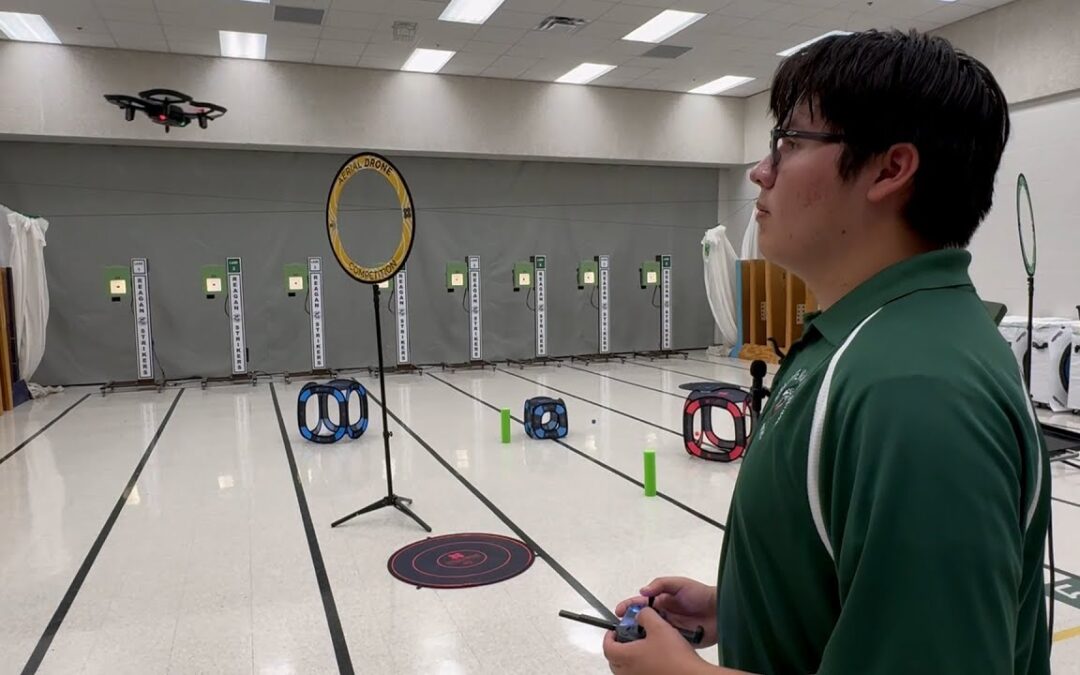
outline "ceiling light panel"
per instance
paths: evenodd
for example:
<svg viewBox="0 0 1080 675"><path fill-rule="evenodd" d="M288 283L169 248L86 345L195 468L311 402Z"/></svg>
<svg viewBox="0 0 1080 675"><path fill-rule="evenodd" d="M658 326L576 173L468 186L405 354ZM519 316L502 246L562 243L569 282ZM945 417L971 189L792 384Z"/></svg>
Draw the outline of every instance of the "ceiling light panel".
<svg viewBox="0 0 1080 675"><path fill-rule="evenodd" d="M265 59L267 38L267 34L229 31L221 30L219 36L221 53L223 57L254 59Z"/></svg>
<svg viewBox="0 0 1080 675"><path fill-rule="evenodd" d="M505 0L451 0L438 19L443 21L473 24L483 24Z"/></svg>
<svg viewBox="0 0 1080 675"><path fill-rule="evenodd" d="M604 64L586 63L582 63L554 81L559 83L580 84L586 84L613 70L617 66Z"/></svg>
<svg viewBox="0 0 1080 675"><path fill-rule="evenodd" d="M653 43L658 43L665 40L700 20L706 14L674 10L665 10L633 31L622 38L623 40Z"/></svg>
<svg viewBox="0 0 1080 675"><path fill-rule="evenodd" d="M412 53L401 69L404 71L429 73L436 73L440 71L450 59L454 56L456 52L452 51L433 49L417 48Z"/></svg>
<svg viewBox="0 0 1080 675"><path fill-rule="evenodd" d="M61 44L60 40L48 23L41 15L10 12L0 12L0 30L11 40L57 44Z"/></svg>

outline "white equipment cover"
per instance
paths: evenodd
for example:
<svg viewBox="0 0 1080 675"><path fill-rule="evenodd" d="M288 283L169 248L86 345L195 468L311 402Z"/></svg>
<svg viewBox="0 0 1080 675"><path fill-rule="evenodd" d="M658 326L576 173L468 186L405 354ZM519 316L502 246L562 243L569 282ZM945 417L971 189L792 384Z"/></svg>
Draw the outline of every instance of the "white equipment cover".
<svg viewBox="0 0 1080 675"><path fill-rule="evenodd" d="M49 298L44 259L45 235L49 225L47 220L40 218L31 218L10 210L7 215L9 250L4 251L7 257L5 263L12 268L14 308L16 326L19 364L21 378L28 382L38 368L45 350L47 324L49 312Z"/></svg>
<svg viewBox="0 0 1080 675"><path fill-rule="evenodd" d="M1071 350L1070 383L1068 393L1068 407L1073 410L1080 410L1080 326L1075 326L1073 330Z"/></svg>
<svg viewBox="0 0 1080 675"><path fill-rule="evenodd" d="M706 232L702 241L702 249L705 287L711 310L723 344L730 347L736 346L738 331L735 296L736 278L738 259L733 248L726 235L726 228L721 224Z"/></svg>
<svg viewBox="0 0 1080 675"><path fill-rule="evenodd" d="M999 325L999 331L1010 347L1017 361L1018 365L1022 371L1024 354L1027 348L1027 322L1026 317L1014 316L1006 316Z"/></svg>
<svg viewBox="0 0 1080 675"><path fill-rule="evenodd" d="M1068 410L1068 383L1063 376L1066 369L1065 360L1069 358L1072 345L1074 328L1078 322L1065 319L1039 319L1034 322L1031 373L1032 397L1036 403L1045 405L1055 412L1062 412Z"/></svg>

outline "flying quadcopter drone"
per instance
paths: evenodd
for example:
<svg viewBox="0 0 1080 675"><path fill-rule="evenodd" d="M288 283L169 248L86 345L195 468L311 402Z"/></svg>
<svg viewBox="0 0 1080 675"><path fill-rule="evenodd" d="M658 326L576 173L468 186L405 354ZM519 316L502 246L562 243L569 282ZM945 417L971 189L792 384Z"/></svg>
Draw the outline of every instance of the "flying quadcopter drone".
<svg viewBox="0 0 1080 675"><path fill-rule="evenodd" d="M104 95L106 100L124 110L126 121L133 121L136 112L142 112L156 124L164 126L167 134L171 127L186 127L195 119L202 129L206 129L210 121L217 119L226 113L227 109L217 104L194 101L190 96L173 90L163 89L152 89L138 93L138 97L120 94ZM191 107L185 110L184 105Z"/></svg>

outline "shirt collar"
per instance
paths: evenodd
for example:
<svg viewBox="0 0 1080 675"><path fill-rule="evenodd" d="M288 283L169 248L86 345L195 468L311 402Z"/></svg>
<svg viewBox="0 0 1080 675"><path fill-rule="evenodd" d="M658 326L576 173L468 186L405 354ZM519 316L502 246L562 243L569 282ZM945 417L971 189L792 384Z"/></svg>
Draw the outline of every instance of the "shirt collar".
<svg viewBox="0 0 1080 675"><path fill-rule="evenodd" d="M807 330L814 329L831 343L838 346L859 323L877 309L895 300L918 291L941 288L973 286L967 270L972 256L964 249L941 249L909 258L884 269L846 294L832 306L821 312L808 314L806 318Z"/></svg>

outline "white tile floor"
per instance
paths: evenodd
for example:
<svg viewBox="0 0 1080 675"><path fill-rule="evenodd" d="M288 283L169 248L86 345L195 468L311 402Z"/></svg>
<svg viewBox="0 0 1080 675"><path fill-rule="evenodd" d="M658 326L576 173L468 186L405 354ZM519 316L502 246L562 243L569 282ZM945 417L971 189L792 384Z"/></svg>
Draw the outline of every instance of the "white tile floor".
<svg viewBox="0 0 1080 675"><path fill-rule="evenodd" d="M339 664L268 385L185 391L40 662L40 673L336 673ZM388 377L389 407L429 446L603 604L611 606L658 573L714 579L722 532L708 520L724 521L739 465L699 461L687 455L681 442L681 382L710 379L750 383L745 364L696 353L688 360L460 372ZM296 429L295 400L302 382L275 385L348 654L357 673L606 673L600 650L602 631L558 618L557 610L596 611L542 558L526 573L499 585L461 590L419 590L391 578L385 564L395 549L426 536L411 520L392 510L381 510L331 530L330 522L382 496L385 490L380 410L372 401L372 426L362 439L325 446L304 442ZM0 466L0 673L22 672L176 396L176 389L160 393L93 394ZM444 467L414 436L392 421L394 485L438 534L478 531L515 536L512 530ZM523 400L538 393L565 397L570 411L572 451L555 443L528 441L517 424L511 445L500 443L497 408L508 407L519 417ZM87 392L73 389L0 416L0 458L23 442ZM1080 508L1055 501L1058 567L1080 575ZM644 498L641 488L618 473L640 480L645 448L656 449L659 490L672 500ZM1080 636L1055 644L1055 673L1080 673ZM1080 504L1080 470L1055 467L1055 495ZM1058 602L1058 631L1080 627L1080 610ZM360 380L378 393L374 379Z"/></svg>

